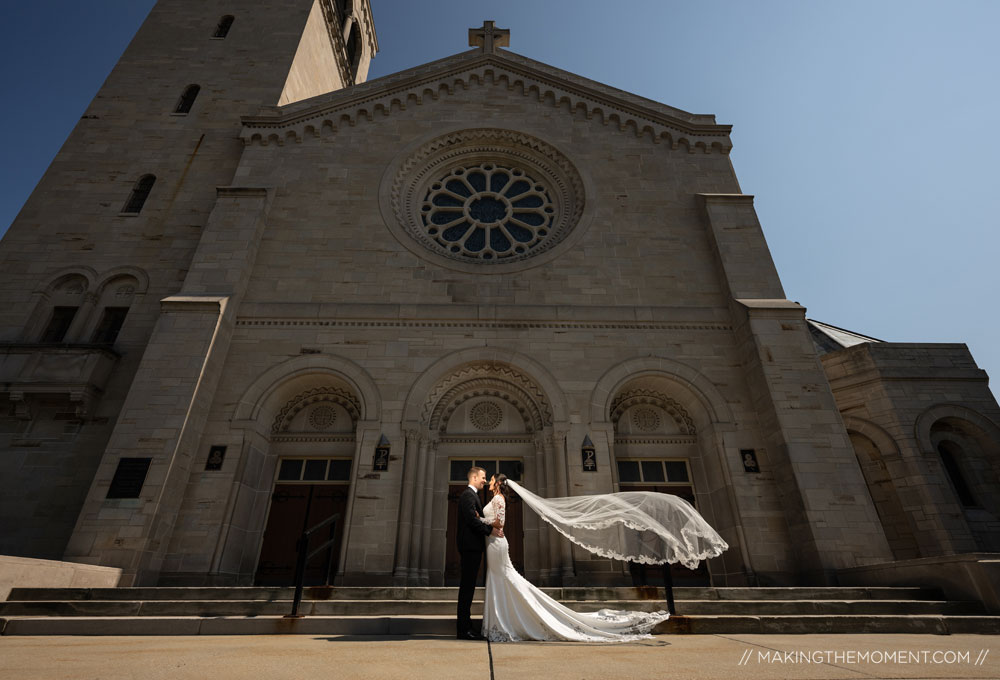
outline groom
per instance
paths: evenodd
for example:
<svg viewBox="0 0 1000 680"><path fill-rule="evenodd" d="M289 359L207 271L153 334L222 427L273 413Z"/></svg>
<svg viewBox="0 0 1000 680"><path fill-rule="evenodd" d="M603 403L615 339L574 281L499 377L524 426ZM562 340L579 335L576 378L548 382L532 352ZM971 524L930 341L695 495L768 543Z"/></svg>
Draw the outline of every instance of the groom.
<svg viewBox="0 0 1000 680"><path fill-rule="evenodd" d="M476 585L476 579L485 549L485 537L491 534L498 537L503 537L500 519L496 520L492 526L481 521L483 509L479 497L479 493L486 483L486 473L482 467L471 467L467 473L468 485L459 498L457 524L457 543L460 556L461 572L457 612L457 639L479 640L484 638L471 627L471 605Z"/></svg>

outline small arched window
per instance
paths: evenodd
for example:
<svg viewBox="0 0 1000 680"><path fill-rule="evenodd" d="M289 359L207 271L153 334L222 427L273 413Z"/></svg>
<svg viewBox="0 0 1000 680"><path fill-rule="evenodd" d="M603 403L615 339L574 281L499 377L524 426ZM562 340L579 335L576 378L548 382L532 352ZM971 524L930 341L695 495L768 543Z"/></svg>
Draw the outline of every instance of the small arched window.
<svg viewBox="0 0 1000 680"><path fill-rule="evenodd" d="M942 441L938 446L938 451L947 474L953 485L961 503L966 507L976 507L977 503L961 470L958 459L962 454L962 449L951 441Z"/></svg>
<svg viewBox="0 0 1000 680"><path fill-rule="evenodd" d="M234 16L230 15L224 15L220 20L212 37L221 39L226 38L234 21Z"/></svg>
<svg viewBox="0 0 1000 680"><path fill-rule="evenodd" d="M64 278L49 290L47 304L42 313L47 313L44 327L37 340L42 343L61 343L65 341L83 303L88 284L86 279L78 275L73 275Z"/></svg>
<svg viewBox="0 0 1000 680"><path fill-rule="evenodd" d="M136 182L128 199L122 210L123 213L134 214L140 213L151 191L156 179L154 175L148 174L142 177Z"/></svg>
<svg viewBox="0 0 1000 680"><path fill-rule="evenodd" d="M357 23L353 23L350 32L346 47L346 53L348 68L352 77L356 76L360 53L360 38Z"/></svg>
<svg viewBox="0 0 1000 680"><path fill-rule="evenodd" d="M138 284L134 277L126 276L117 278L104 285L97 302L97 307L100 312L96 326L92 328L91 343L107 345L114 345L124 324L135 295Z"/></svg>
<svg viewBox="0 0 1000 680"><path fill-rule="evenodd" d="M200 91L200 86L196 84L191 84L185 88L175 108L174 113L181 114L185 114L189 113Z"/></svg>

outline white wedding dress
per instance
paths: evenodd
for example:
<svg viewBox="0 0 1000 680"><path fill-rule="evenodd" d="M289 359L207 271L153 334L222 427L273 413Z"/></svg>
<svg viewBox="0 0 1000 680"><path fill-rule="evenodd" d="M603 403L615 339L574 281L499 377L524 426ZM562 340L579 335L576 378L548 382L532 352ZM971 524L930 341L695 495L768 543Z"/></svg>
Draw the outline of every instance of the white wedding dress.
<svg viewBox="0 0 1000 680"><path fill-rule="evenodd" d="M486 551L487 566L482 634L491 641L550 640L592 642L627 642L651 637L649 631L658 623L670 617L666 610L653 613L604 609L590 613L582 613L571 610L550 597L529 582L516 571L510 560L507 539L488 535ZM505 498L497 493L484 509L484 522L490 524L497 518L505 522Z"/></svg>

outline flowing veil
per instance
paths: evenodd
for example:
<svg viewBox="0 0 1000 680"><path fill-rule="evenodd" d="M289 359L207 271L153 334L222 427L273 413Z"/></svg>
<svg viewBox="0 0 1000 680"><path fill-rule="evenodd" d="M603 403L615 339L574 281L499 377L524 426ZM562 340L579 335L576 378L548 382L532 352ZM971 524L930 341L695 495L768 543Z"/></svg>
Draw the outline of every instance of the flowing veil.
<svg viewBox="0 0 1000 680"><path fill-rule="evenodd" d="M508 484L529 507L568 539L589 551L604 557L646 564L680 563L694 570L700 561L720 555L729 546L692 506L681 498L668 494L640 491L544 499L529 491L515 481L507 480Z"/></svg>

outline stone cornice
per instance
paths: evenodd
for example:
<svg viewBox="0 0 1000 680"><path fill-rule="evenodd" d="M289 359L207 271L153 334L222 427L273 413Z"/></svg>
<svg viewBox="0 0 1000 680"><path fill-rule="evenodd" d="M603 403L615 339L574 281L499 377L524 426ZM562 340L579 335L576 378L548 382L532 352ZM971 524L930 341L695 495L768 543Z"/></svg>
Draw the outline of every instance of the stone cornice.
<svg viewBox="0 0 1000 680"><path fill-rule="evenodd" d="M471 86L500 87L574 114L578 113L657 143L665 143L672 149L728 154L732 146L730 139L731 126L715 124L713 116L692 114L618 90L509 52L486 54L473 50L389 76L285 106L261 110L260 115L243 117L242 139L248 144L283 143L287 140L299 142L308 137L334 133L338 128L389 115Z"/></svg>
<svg viewBox="0 0 1000 680"><path fill-rule="evenodd" d="M342 324L380 326L412 325L447 326L487 325L521 327L604 327L732 331L730 312L726 308L669 306L642 306L495 304L415 304L344 302L312 303L245 302L240 305L237 315L241 326L284 325L335 325Z"/></svg>
<svg viewBox="0 0 1000 680"><path fill-rule="evenodd" d="M236 322L236 326L247 328L278 327L359 327L370 328L374 327L397 328L459 328L560 329L641 330L656 331L669 330L692 331L732 331L732 326L728 324L627 322L623 321L591 322L572 322L509 320L505 321L417 320L339 319L306 319L290 317L241 317Z"/></svg>
<svg viewBox="0 0 1000 680"><path fill-rule="evenodd" d="M516 443L527 444L532 444L534 440L532 435L506 434L496 434L486 435L466 434L454 435L442 434L440 438L440 443L445 444L455 444L459 443L466 444Z"/></svg>

